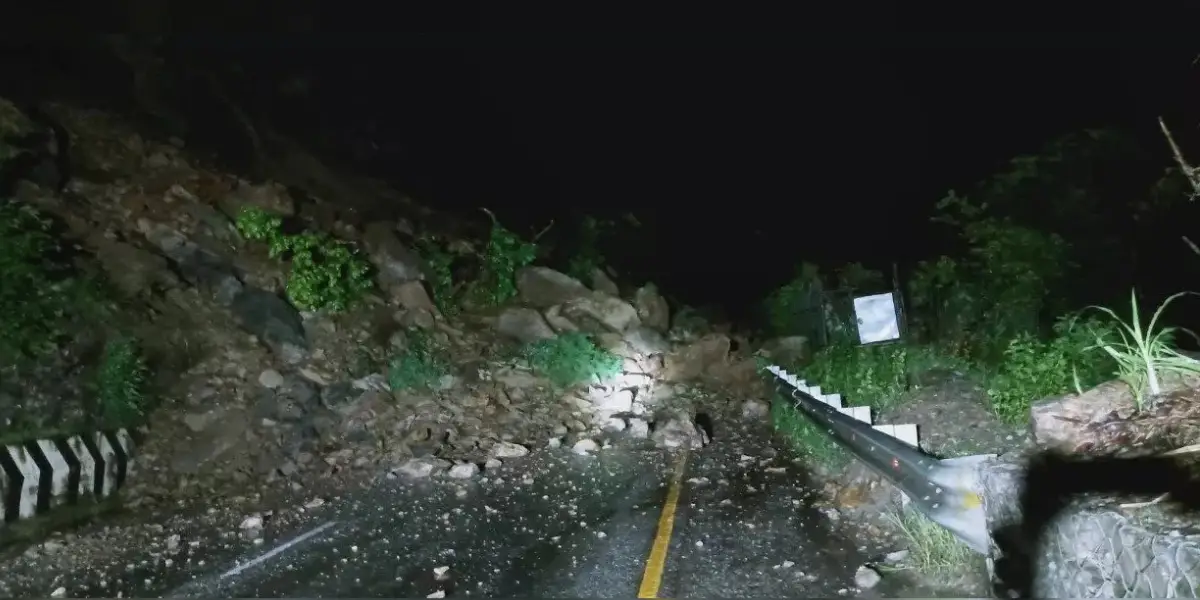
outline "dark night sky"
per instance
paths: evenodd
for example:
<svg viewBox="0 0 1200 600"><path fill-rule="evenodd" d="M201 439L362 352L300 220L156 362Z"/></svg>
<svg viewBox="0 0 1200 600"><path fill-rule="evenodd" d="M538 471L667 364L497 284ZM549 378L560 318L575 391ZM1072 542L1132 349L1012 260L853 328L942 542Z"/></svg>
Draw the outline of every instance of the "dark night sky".
<svg viewBox="0 0 1200 600"><path fill-rule="evenodd" d="M1159 113L1195 124L1197 78L1189 49L1105 49L1094 35L1076 50L1065 36L916 36L733 34L449 35L399 34L189 35L175 39L194 56L236 57L250 75L247 90L278 124L299 133L374 127L373 139L387 151L354 165L391 179L423 203L456 211L488 206L506 223L528 233L569 215L635 213L647 226L617 261L694 302L709 300L733 305L749 303L786 278L799 260L834 263L859 260L877 268L927 257L945 247L945 235L927 225L932 205L950 188L966 189L1014 154L1034 151L1050 138L1085 127L1117 126L1137 129L1157 152L1162 150L1154 120ZM275 96L255 73L308 70L316 75L312 94L303 103Z"/></svg>
<svg viewBox="0 0 1200 600"><path fill-rule="evenodd" d="M627 251L668 286L700 296L724 293L732 304L761 296L765 289L787 277L796 261L865 261L879 266L923 258L943 247L942 234L927 225L932 205L950 187L967 188L1013 154L1033 151L1054 136L1087 127L1117 126L1137 128L1157 145L1154 117L1177 112L1195 86L1188 53L1167 51L1061 50L1015 47L989 50L814 47L764 39L752 44L618 43L563 48L491 46L453 49L403 48L381 50L378 56L323 82L326 103L378 119L381 140L395 140L408 148L403 161L382 165L422 198L439 205L490 206L506 221L534 231L556 213L634 211L648 226L646 237Z"/></svg>

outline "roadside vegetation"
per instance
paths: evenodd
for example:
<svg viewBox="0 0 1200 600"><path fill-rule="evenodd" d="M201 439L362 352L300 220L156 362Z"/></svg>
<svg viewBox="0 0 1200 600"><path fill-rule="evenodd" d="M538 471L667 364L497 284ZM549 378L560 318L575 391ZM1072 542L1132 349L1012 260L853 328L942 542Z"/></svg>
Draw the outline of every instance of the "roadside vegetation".
<svg viewBox="0 0 1200 600"><path fill-rule="evenodd" d="M70 250L58 242L51 219L31 206L0 199L0 315L0 417L0 443L9 443L89 429L138 425L153 401L147 389L147 366L136 339L128 336L112 316L116 301L101 277L79 269L71 259ZM64 365L81 374L78 389L69 387L57 371ZM54 406L53 415L36 407ZM40 393L48 398L31 398Z"/></svg>
<svg viewBox="0 0 1200 600"><path fill-rule="evenodd" d="M920 262L902 283L908 329L899 343L860 347L848 299L854 294L892 291L882 274L853 264L828 277L812 264L802 264L794 277L766 299L764 313L772 336L804 335L815 342L811 357L785 367L855 403L885 411L903 402L910 390L930 372L951 371L977 380L986 391L991 410L1006 424L1027 424L1032 403L1046 397L1083 391L1107 380L1119 379L1131 385L1141 407L1158 392L1163 373L1197 372L1200 364L1174 350L1177 335L1188 332L1161 325L1162 312L1187 293L1171 296L1147 319L1140 307L1128 247L1187 197L1186 165L1163 174L1161 163L1145 168L1147 156L1120 134L1104 130L1079 132L1050 142L1039 154L1017 157L965 196L952 191L938 202L932 219L956 233L962 250ZM776 426L791 433L798 446L815 456L828 454L797 420L805 419L786 405L775 414Z"/></svg>

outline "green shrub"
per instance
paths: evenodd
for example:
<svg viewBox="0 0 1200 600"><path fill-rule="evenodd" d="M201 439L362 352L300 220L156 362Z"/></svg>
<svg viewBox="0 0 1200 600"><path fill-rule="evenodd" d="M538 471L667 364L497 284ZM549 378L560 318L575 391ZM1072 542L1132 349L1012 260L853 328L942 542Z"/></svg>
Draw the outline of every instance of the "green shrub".
<svg viewBox="0 0 1200 600"><path fill-rule="evenodd" d="M426 279L430 286L434 301L439 310L445 315L450 316L456 313L458 309L455 296L457 291L454 283L452 271L454 256L429 238L423 238L418 241L418 249L424 261L424 268Z"/></svg>
<svg viewBox="0 0 1200 600"><path fill-rule="evenodd" d="M812 343L819 343L823 338L823 307L824 295L819 269L811 263L802 263L793 278L768 296L764 303L769 328L773 334L779 336L802 335L807 336Z"/></svg>
<svg viewBox="0 0 1200 600"><path fill-rule="evenodd" d="M771 407L772 421L776 430L787 439L797 453L808 460L812 465L832 472L850 463L851 455L839 446L826 432L822 430L790 401L781 395L777 395Z"/></svg>
<svg viewBox="0 0 1200 600"><path fill-rule="evenodd" d="M428 389L434 386L449 370L449 363L435 348L433 342L425 331L413 328L407 332L407 347L403 354L393 359L388 369L388 380L390 388L395 391Z"/></svg>
<svg viewBox="0 0 1200 600"><path fill-rule="evenodd" d="M0 200L0 316L0 366L21 363L43 356L57 348L59 342L71 334L69 323L74 320L95 316L103 310L104 302L94 281L77 275L66 260L59 257L60 246L50 233L51 222L30 206Z"/></svg>
<svg viewBox="0 0 1200 600"><path fill-rule="evenodd" d="M146 363L135 341L128 338L118 338L107 343L95 382L95 391L101 417L106 425L130 425L144 417L148 408L145 390L147 371Z"/></svg>
<svg viewBox="0 0 1200 600"><path fill-rule="evenodd" d="M488 243L483 255L480 276L468 287L467 300L474 306L483 308L499 306L517 295L516 274L518 270L532 263L537 256L538 249L536 244L522 240L518 235L502 226L489 212L493 222Z"/></svg>
<svg viewBox="0 0 1200 600"><path fill-rule="evenodd" d="M245 207L240 211L236 226L246 239L267 242L270 257L290 260L290 270L286 286L288 296L297 307L307 310L326 310L339 313L349 308L373 288L369 262L355 249L347 243L339 241L326 234L307 232L288 236L281 231L282 219L255 207Z"/></svg>
<svg viewBox="0 0 1200 600"><path fill-rule="evenodd" d="M590 286L594 269L603 269L606 262L600 250L600 238L605 229L611 225L607 222L603 222L587 215L582 221L575 245L575 251L569 263L566 273Z"/></svg>
<svg viewBox="0 0 1200 600"><path fill-rule="evenodd" d="M1109 339L1114 331L1113 327L1096 319L1083 320L1077 317L1068 317L1058 320L1053 338L1043 340L1030 333L1024 332L1012 337L1004 353L1005 360L989 375L987 392L993 411L1007 423L1018 424L1028 421L1031 404L1041 399L1091 387L1111 378L1117 363L1102 353L1092 352L1097 339Z"/></svg>
<svg viewBox="0 0 1200 600"><path fill-rule="evenodd" d="M1111 318L1110 327L1106 335L1093 335L1095 343L1090 349L1099 349L1116 364L1118 377L1131 387L1139 411L1145 407L1145 392L1149 391L1153 397L1161 393L1160 376L1167 373L1184 374L1200 372L1200 362L1181 354L1172 347L1175 331L1192 332L1172 327L1155 327L1162 312L1170 303L1189 292L1178 293L1166 299L1155 312L1147 326L1142 326L1135 292L1131 291L1131 319L1125 322L1112 310L1102 307L1090 307L1103 312Z"/></svg>
<svg viewBox="0 0 1200 600"><path fill-rule="evenodd" d="M811 362L800 370L804 379L833 392L839 393L855 404L867 404L878 410L883 410L892 406L908 388L908 373L907 360L910 350L905 344L894 344L862 346L847 343L835 343L815 353Z"/></svg>
<svg viewBox="0 0 1200 600"><path fill-rule="evenodd" d="M588 381L594 377L604 380L620 373L623 362L621 358L595 345L585 334L578 332L566 332L556 337L526 345L523 349L522 356L533 369L549 379L553 384L561 388L565 388Z"/></svg>

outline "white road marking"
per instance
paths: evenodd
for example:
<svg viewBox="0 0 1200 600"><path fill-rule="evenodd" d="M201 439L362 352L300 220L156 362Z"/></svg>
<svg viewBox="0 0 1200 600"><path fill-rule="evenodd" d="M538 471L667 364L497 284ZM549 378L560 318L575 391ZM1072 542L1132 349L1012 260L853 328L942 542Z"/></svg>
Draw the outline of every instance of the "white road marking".
<svg viewBox="0 0 1200 600"><path fill-rule="evenodd" d="M250 561L229 570L218 577L219 580L234 576L262 563L272 558L294 546L320 533L336 524L336 521L330 521L279 546Z"/></svg>

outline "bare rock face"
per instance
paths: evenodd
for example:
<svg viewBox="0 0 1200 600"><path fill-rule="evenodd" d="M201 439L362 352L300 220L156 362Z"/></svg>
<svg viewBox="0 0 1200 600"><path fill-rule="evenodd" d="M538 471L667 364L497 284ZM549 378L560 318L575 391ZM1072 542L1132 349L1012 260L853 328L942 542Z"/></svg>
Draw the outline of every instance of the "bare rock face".
<svg viewBox="0 0 1200 600"><path fill-rule="evenodd" d="M663 380L677 382L698 378L711 368L722 366L726 363L731 347L731 342L729 337L723 334L711 334L666 355L663 372L661 376Z"/></svg>
<svg viewBox="0 0 1200 600"><path fill-rule="evenodd" d="M638 315L644 325L660 332L665 332L669 329L670 321L670 314L669 307L666 301L659 293L654 284L647 284L635 291L634 300Z"/></svg>
<svg viewBox="0 0 1200 600"><path fill-rule="evenodd" d="M556 334L541 313L531 308L512 307L504 310L497 319L496 324L497 331L524 343L536 342L540 340L554 338Z"/></svg>
<svg viewBox="0 0 1200 600"><path fill-rule="evenodd" d="M1194 442L1200 429L1200 383L1193 377L1164 377L1163 394L1149 402L1144 411L1137 410L1132 392L1126 384L1118 381L1108 382L1079 394L1070 394L1037 402L1030 408L1034 440L1042 447L1068 453L1104 456L1129 456L1153 454L1178 448Z"/></svg>
<svg viewBox="0 0 1200 600"><path fill-rule="evenodd" d="M591 294L584 284L567 275L552 269L544 267L527 267L520 270L517 274L517 285L522 301L537 308L548 308Z"/></svg>

